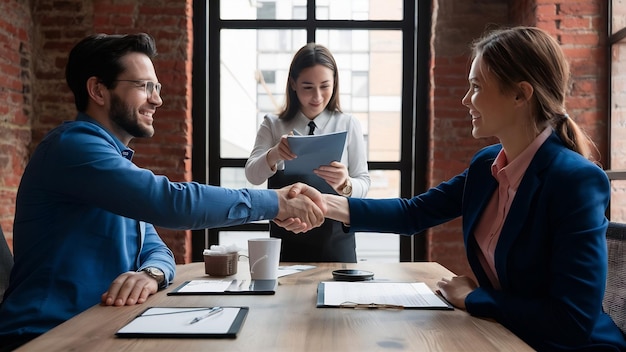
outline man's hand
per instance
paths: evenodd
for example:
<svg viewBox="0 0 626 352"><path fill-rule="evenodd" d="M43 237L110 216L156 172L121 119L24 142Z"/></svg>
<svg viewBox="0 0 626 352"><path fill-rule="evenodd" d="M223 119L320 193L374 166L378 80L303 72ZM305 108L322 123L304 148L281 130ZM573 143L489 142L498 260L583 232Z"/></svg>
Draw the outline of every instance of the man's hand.
<svg viewBox="0 0 626 352"><path fill-rule="evenodd" d="M457 308L465 310L466 309L465 302L466 297L478 286L472 279L466 276L458 276L451 279L442 278L437 284L439 291L444 297L448 301Z"/></svg>
<svg viewBox="0 0 626 352"><path fill-rule="evenodd" d="M303 232L319 226L323 223L327 207L322 197L321 193L314 188L302 183L297 184L281 188L276 190L279 201L279 212L274 221L281 226L282 223L289 227L291 231L298 232Z"/></svg>
<svg viewBox="0 0 626 352"><path fill-rule="evenodd" d="M152 278L143 272L126 272L117 277L111 284L107 292L103 293L101 297L102 304L109 306L119 306L141 304L145 302L150 295L156 293L158 289L158 285L155 279Z"/></svg>
<svg viewBox="0 0 626 352"><path fill-rule="evenodd" d="M347 197L328 194L320 194L321 198L319 200L314 200L323 211L325 217L331 219L344 223L344 225L349 226L350 220L350 211ZM274 219L274 222L280 226L288 230L296 233L308 231L300 219L290 218L284 219ZM293 198L298 197L301 193L307 191L302 187L305 186L309 189L313 189L311 187L301 183L297 183L286 187L290 187L288 194L288 198Z"/></svg>
<svg viewBox="0 0 626 352"><path fill-rule="evenodd" d="M307 231L311 229L309 228L308 228L306 223L303 223L300 219L294 218L288 218L284 220L280 220L275 218L274 220L273 218L274 223L288 231L290 231L296 233L306 232Z"/></svg>

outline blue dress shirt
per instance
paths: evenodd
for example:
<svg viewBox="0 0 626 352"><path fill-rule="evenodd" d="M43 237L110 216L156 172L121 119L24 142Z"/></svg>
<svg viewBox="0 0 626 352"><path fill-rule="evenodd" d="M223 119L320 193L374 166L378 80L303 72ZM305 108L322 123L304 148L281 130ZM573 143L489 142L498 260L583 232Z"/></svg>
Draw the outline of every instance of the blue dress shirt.
<svg viewBox="0 0 626 352"><path fill-rule="evenodd" d="M233 190L190 182L170 182L166 177L138 167L131 160L133 151L87 115L79 114L76 121L66 122L50 132L38 146L24 172L17 196L14 229L14 265L10 282L0 309L0 337L39 334L46 331L99 302L113 280L122 273L153 266L164 271L167 283L174 278L175 264L172 253L161 240L153 225L176 229L196 229L239 224L275 217L278 211L278 198L273 190Z"/></svg>

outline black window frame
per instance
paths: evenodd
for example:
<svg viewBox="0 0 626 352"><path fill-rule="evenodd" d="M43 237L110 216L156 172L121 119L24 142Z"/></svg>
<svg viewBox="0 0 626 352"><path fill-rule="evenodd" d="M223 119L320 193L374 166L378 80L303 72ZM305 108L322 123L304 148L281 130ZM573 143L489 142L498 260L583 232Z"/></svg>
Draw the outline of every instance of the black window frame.
<svg viewBox="0 0 626 352"><path fill-rule="evenodd" d="M401 142L401 156L399 162L386 162L368 161L369 170L399 170L401 174L400 196L408 198L427 190L428 144L430 120L428 105L431 55L430 49L432 0L403 0L403 21L315 20L315 0L307 1L307 20L220 20L220 0L193 0L193 15L192 105L193 133L192 172L194 181L214 185L221 185L220 172L223 167L244 168L246 159L222 158L220 154L220 126L219 71L220 29L306 29L308 41L313 41L316 29L393 29L403 31L403 64ZM219 231L270 231L267 223L252 223L230 227L192 231L192 261L202 261L202 249L219 242ZM399 261L426 261L425 236L419 234L415 236L400 236Z"/></svg>
<svg viewBox="0 0 626 352"><path fill-rule="evenodd" d="M613 32L613 11L612 4L614 0L609 0L607 8L607 23L608 43L607 47L608 69L608 87L607 91L611 93L613 80L613 61L611 58L614 45L622 41L626 38L626 27L621 28L614 33ZM607 112L608 116L607 131L608 140L607 147L609 155L607 162L608 167L605 171L610 181L622 181L626 180L626 170L619 170L613 169L613 165L611 165L612 156L612 126L613 122L612 105L612 94L608 94L608 99ZM611 219L611 206L609 205L606 213L609 220Z"/></svg>

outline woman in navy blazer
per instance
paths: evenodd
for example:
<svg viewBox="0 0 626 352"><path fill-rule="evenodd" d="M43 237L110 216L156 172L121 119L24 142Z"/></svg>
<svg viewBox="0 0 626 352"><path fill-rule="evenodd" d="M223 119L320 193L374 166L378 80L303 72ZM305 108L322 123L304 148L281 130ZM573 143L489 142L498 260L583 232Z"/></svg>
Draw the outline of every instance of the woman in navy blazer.
<svg viewBox="0 0 626 352"><path fill-rule="evenodd" d="M472 133L475 138L495 136L501 143L479 150L464 172L412 199L362 199L324 195L328 210L326 217L341 221L353 231L387 232L411 235L461 216L467 257L478 283L468 277L443 278L438 284L441 294L455 306L473 315L495 319L536 349L542 351L566 350L617 351L626 349L626 342L622 333L602 308L607 270L607 255L605 233L608 224L605 213L610 197L610 184L604 171L590 160L595 146L565 112L565 97L568 85L569 67L557 42L544 31L529 26L494 31L474 43L472 64L469 74L470 87L462 102L469 110L472 120ZM281 226L297 226L297 220L287 220Z"/></svg>

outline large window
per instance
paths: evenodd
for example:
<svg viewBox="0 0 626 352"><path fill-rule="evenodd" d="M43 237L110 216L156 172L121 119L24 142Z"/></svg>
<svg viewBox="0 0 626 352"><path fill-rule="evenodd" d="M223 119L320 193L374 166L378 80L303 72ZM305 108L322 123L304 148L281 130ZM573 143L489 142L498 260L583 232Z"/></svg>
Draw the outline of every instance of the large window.
<svg viewBox="0 0 626 352"><path fill-rule="evenodd" d="M193 173L197 181L234 188L267 187L249 185L244 174L244 165L252 149L258 127L266 113L276 113L283 105L289 65L295 52L307 42L316 42L327 46L335 57L340 73L340 97L342 110L353 115L361 122L368 151L368 161L372 182L368 197L408 197L423 190L426 153L427 119L426 110L430 5L428 1L417 2L405 0L287 0L273 1L251 0L194 1L194 130ZM405 238L392 234L369 234L357 234L357 255L360 260L418 260L423 258L420 239ZM199 261L203 248L214 243L236 243L245 248L247 238L269 236L267 221L251 224L194 233L192 258Z"/></svg>
<svg viewBox="0 0 626 352"><path fill-rule="evenodd" d="M611 179L612 192L611 196L610 219L614 221L626 222L626 1L611 0L609 19L610 66L610 123L609 130L610 146L609 175Z"/></svg>

